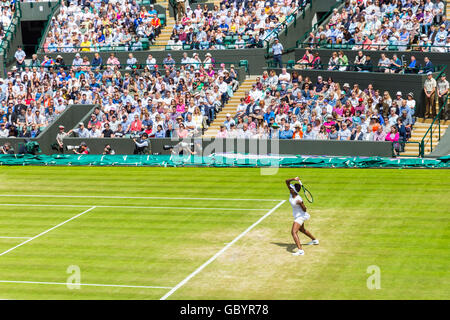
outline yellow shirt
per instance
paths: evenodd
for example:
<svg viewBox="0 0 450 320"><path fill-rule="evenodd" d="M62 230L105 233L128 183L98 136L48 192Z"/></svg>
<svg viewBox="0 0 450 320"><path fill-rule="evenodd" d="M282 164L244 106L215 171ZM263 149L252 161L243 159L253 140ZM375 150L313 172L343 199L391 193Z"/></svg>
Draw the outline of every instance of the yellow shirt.
<svg viewBox="0 0 450 320"><path fill-rule="evenodd" d="M86 52L92 51L90 50L91 44L91 42L89 41L83 41L81 44L82 49L80 50Z"/></svg>

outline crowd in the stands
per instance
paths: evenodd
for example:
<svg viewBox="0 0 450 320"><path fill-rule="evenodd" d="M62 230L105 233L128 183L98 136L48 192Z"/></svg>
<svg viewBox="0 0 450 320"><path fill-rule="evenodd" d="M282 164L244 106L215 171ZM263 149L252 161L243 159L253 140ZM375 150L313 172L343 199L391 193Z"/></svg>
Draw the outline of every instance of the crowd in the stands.
<svg viewBox="0 0 450 320"><path fill-rule="evenodd" d="M310 0L279 0L259 1L255 0L235 1L221 1L220 7L216 5L213 9L208 9L207 4L187 6L184 14L180 14L173 28L171 38L168 44L172 49L179 49L189 47L195 49L229 49L260 48L264 47L264 41L269 40L276 36L285 26L279 27L283 22L290 23L295 18L291 15L300 7L305 7Z"/></svg>
<svg viewBox="0 0 450 320"><path fill-rule="evenodd" d="M2 42L4 37L5 37L9 27L11 24L16 8L15 1L1 0L0 3L0 45Z"/></svg>
<svg viewBox="0 0 450 320"><path fill-rule="evenodd" d="M325 26L321 26L305 40L306 44L323 47L329 46L349 48L356 50L398 50L402 51L410 49L415 50L437 52L450 52L450 44L449 23L445 14L445 0L346 0L342 10L335 9Z"/></svg>
<svg viewBox="0 0 450 320"><path fill-rule="evenodd" d="M422 62L418 61L413 54L408 60L405 60L397 54L392 54L392 57L387 53L376 54L380 58L376 59L372 59L375 54L365 54L363 50L358 51L354 59L349 59L343 50L333 51L328 61L322 61L319 52L306 49L301 59L298 60L295 65L291 66L295 69L333 70L340 71L376 72L411 74L426 74L430 72L440 71L432 62L429 57L425 56Z"/></svg>
<svg viewBox="0 0 450 320"><path fill-rule="evenodd" d="M357 82L352 84L335 82L332 78L324 79L320 76L314 81L308 77L303 77L296 71L290 73L285 69L278 75L272 70L259 77L237 107L236 114L227 114L226 120L222 125L217 137L300 139L311 140L352 140L393 141L397 143L396 150L403 149L402 143L410 138L415 119L416 100L413 93L396 91L381 91L369 84L367 87L360 87Z"/></svg>
<svg viewBox="0 0 450 320"><path fill-rule="evenodd" d="M208 52L202 61L195 52L191 58L185 53L182 59L176 62L169 53L164 60L158 62L149 54L144 66L136 67L137 61L127 62L128 67L119 67L117 58L112 53L108 61L103 61L99 55L95 55L94 60L79 64L75 61L67 67L60 56L55 61L47 57L42 63L34 54L29 65L14 66L5 79L0 79L0 123L3 127L0 136L37 136L36 130L41 131L53 121L71 104L95 104L99 105L84 131L79 133L81 137L121 137L145 132L151 137L183 137L201 134L238 87L237 72L233 65L227 66L215 62ZM86 60L79 56L74 59Z"/></svg>
<svg viewBox="0 0 450 320"><path fill-rule="evenodd" d="M153 5L147 7L139 5L136 0L128 1L111 0L107 1L94 1L68 0L62 2L58 14L51 19L48 33L42 49L46 52L83 52L96 51L104 47L108 47L114 50L121 48L126 51L143 50L143 38L153 42L161 31L161 21Z"/></svg>

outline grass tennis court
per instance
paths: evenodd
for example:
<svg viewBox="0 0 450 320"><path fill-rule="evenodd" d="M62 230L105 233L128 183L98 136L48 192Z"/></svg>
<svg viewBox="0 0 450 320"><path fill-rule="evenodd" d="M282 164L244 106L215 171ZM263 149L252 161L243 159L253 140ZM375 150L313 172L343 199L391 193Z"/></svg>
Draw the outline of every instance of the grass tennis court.
<svg viewBox="0 0 450 320"><path fill-rule="evenodd" d="M450 290L449 260L450 170L299 169L280 169L277 175L260 175L260 169L176 168L49 167L2 167L0 175L0 299L345 299L448 299ZM292 215L284 179L299 176L313 194L315 202L307 205L311 218L305 226L321 241L319 246L305 247L306 256L294 257L290 253L295 247L290 235ZM367 266L378 265L381 273L381 290L368 290L367 285ZM69 289L66 283L71 274L66 272L70 266L80 268L81 289ZM302 234L302 242L308 241Z"/></svg>

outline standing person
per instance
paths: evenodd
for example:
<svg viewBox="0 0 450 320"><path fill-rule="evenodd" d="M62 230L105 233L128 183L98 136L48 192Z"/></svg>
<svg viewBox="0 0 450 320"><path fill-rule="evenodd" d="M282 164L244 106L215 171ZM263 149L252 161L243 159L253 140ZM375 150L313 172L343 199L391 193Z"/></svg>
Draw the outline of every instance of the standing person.
<svg viewBox="0 0 450 320"><path fill-rule="evenodd" d="M446 79L446 75L442 74L440 78L437 82L437 90L438 108L440 111L440 108L444 105L446 101L445 100L446 96L449 92L449 83ZM446 120L450 119L450 110L448 104L446 110L444 110L443 109L441 118L445 118L445 120Z"/></svg>
<svg viewBox="0 0 450 320"><path fill-rule="evenodd" d="M435 100L435 95L437 83L436 82L432 75L432 72L428 72L427 75L427 79L426 79L424 84L425 102L426 107L425 112L425 118L429 118L430 116L434 118L436 115L436 109L434 104Z"/></svg>
<svg viewBox="0 0 450 320"><path fill-rule="evenodd" d="M56 137L57 145L56 143L56 148L59 152L64 153L64 145L63 141L64 139L68 134L64 131L65 127L62 125L59 126L59 131Z"/></svg>
<svg viewBox="0 0 450 320"><path fill-rule="evenodd" d="M272 45L273 55L275 66L276 67L283 68L282 62L282 58L283 46L279 41L278 37L276 40L275 38L275 43Z"/></svg>
<svg viewBox="0 0 450 320"><path fill-rule="evenodd" d="M177 16L179 17L183 17L186 11L185 4L186 0L176 0L177 4Z"/></svg>
<svg viewBox="0 0 450 320"><path fill-rule="evenodd" d="M18 69L18 71L20 71L25 68L25 61L26 55L21 46L18 46L17 51L16 51L14 56L16 60L16 65Z"/></svg>
<svg viewBox="0 0 450 320"><path fill-rule="evenodd" d="M293 222L291 233L296 244L298 248L297 252L293 253L294 256L304 255L304 251L300 242L298 235L298 231L302 232L307 236L313 240L306 244L311 246L311 244L318 245L319 241L304 227L304 222L310 218L310 216L307 212L306 213L307 209L302 200L299 194L302 187L299 177L297 177L292 179L288 179L285 181L290 193L289 201L292 207L294 219L294 224ZM291 185L291 181L297 181L297 184Z"/></svg>
<svg viewBox="0 0 450 320"><path fill-rule="evenodd" d="M177 7L177 0L169 0L169 3L172 9L175 21L177 21L178 16Z"/></svg>

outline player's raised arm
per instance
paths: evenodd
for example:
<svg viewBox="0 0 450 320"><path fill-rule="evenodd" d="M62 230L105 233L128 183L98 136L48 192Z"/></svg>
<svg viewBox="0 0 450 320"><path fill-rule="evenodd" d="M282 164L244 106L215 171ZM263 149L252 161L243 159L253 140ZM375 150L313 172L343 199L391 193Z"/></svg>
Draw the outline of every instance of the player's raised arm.
<svg viewBox="0 0 450 320"><path fill-rule="evenodd" d="M296 194L296 193L291 187L291 182L294 181L299 181L299 178L298 177L294 178L285 180L286 185L292 195L295 196Z"/></svg>

